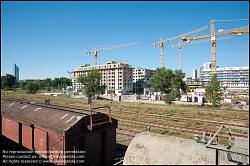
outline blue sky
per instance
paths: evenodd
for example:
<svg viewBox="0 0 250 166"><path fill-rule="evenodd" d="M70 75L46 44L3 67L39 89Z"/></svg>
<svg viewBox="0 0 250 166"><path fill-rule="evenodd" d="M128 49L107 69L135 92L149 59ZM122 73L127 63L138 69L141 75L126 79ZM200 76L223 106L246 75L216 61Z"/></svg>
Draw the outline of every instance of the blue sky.
<svg viewBox="0 0 250 166"><path fill-rule="evenodd" d="M66 71L71 70L83 64L93 64L94 60L93 56L87 56L84 52L88 49L95 47L99 48L133 42L140 42L137 45L105 51L99 54L98 59L98 65L112 60L126 61L134 67L139 67L154 68L159 67L159 55L160 51L159 47L153 47L151 44L159 40L160 36L170 37L182 34L199 28L209 24L210 20L249 19L249 2L238 2L226 1L218 2L214 1L208 2L118 2L110 2L1 2L1 75L8 73L13 74L13 64L16 63L20 69L20 79L39 79L69 76ZM240 36L233 36L232 40L222 40L217 42L217 65L222 67L237 66L249 66L249 34ZM210 50L209 43L202 43L182 47L183 61L183 69L187 76L191 76L192 68L199 68L204 63L210 61ZM165 67L173 69L178 69L178 52L177 48L172 48L168 45L178 43L178 40L174 40L165 44ZM249 25L249 21L239 21L235 22L216 22L216 30L223 28L228 29L245 26ZM209 34L210 33L209 29L195 35L197 36Z"/></svg>

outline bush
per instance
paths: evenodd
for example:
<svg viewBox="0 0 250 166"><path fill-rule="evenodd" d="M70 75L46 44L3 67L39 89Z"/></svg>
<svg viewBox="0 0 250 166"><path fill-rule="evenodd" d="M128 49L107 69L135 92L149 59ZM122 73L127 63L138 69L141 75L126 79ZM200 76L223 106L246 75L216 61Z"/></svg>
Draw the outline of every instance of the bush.
<svg viewBox="0 0 250 166"><path fill-rule="evenodd" d="M172 104L172 100L173 101L178 97L178 93L175 91L174 90L170 91L170 92L165 98L165 102L168 104Z"/></svg>
<svg viewBox="0 0 250 166"><path fill-rule="evenodd" d="M33 82L29 82L26 86L26 92L29 93L36 93L39 89L39 84L38 86L37 82L31 81Z"/></svg>

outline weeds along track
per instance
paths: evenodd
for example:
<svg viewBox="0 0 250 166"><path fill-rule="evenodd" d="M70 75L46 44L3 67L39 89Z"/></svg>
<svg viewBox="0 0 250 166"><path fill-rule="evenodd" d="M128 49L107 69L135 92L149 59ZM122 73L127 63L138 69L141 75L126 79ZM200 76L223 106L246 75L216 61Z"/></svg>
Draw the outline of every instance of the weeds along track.
<svg viewBox="0 0 250 166"><path fill-rule="evenodd" d="M248 123L246 124L239 124L220 121L208 120L198 119L190 118L176 117L178 116L163 115L147 113L141 112L143 113L130 111L124 110L118 110L114 109L112 110L113 114L115 112L117 116L122 116L122 114L136 115L137 116L140 118L145 117L152 117L153 119L164 120L168 120L170 119L176 122L190 122L205 123L209 124L213 126L224 125L222 124L226 125L240 127L248 128L249 127Z"/></svg>
<svg viewBox="0 0 250 166"><path fill-rule="evenodd" d="M239 121L248 124L249 119L249 115L247 111L218 110L210 108L202 107L189 106L173 105L161 105L141 103L140 102L136 103L130 103L122 102L122 103L111 101L93 100L93 107L97 107L105 105L109 105L112 109L123 110L128 110L133 112L137 112L140 110L145 113L151 114L175 116L186 118L202 119L220 121L225 121L230 122ZM7 97L9 96L15 98L24 99L32 101L36 100L40 102L44 102L44 99L50 98L52 104L57 104L67 106L71 106L80 108L84 109L88 109L87 100L83 99L78 99L67 97L59 97L49 96L25 94L17 92L1 92Z"/></svg>
<svg viewBox="0 0 250 166"><path fill-rule="evenodd" d="M128 129L121 128L117 128L116 132L119 134L124 135L129 137L133 137L138 133L141 131L137 131Z"/></svg>
<svg viewBox="0 0 250 166"><path fill-rule="evenodd" d="M124 119L131 120L136 122L139 121L150 123L157 123L163 125L174 126L176 125L181 127L198 128L202 129L202 131L209 131L207 130L215 131L219 128L221 124L208 124L203 122L197 121L176 121L169 118L164 118L160 117L154 118L155 117L146 118L142 115L126 114L121 114L113 111L112 116L115 118L119 120L120 119ZM244 130L240 129L236 129L232 128L232 132L242 134L247 134L245 127ZM103 113L106 113L104 110ZM119 123L121 122L120 120ZM227 129L222 129L225 130ZM101 110L100 112L102 112Z"/></svg>
<svg viewBox="0 0 250 166"><path fill-rule="evenodd" d="M129 110L129 111L138 113L140 111L143 113L153 114L162 115L166 115L173 116L173 115L181 117L186 117L195 118L199 119L201 117L204 119L212 119L223 120L227 121L238 120L242 122L248 123L249 117L248 112L244 111L246 112L238 111L239 112L234 111L218 110L209 110L201 108L193 108L196 110L189 110L191 109L187 107L185 111L185 106L184 108L176 106L176 109L174 110L170 109L167 107L164 109L159 109L158 107L154 108L150 107L142 107L144 106L138 107L138 106L130 109L130 107L122 106L116 106L112 107L112 108L125 111Z"/></svg>
<svg viewBox="0 0 250 166"><path fill-rule="evenodd" d="M119 102L111 101L93 100L93 107L100 107L98 106L108 105L112 107L112 109L124 110L134 111L132 112L137 112L141 110L146 113L149 113L163 115L175 115L180 117L184 116L186 118L191 117L189 118L194 118L199 119L200 116L203 119L209 119L213 118L213 120L223 120L228 121L235 120L239 120L242 122L248 122L249 118L248 112L244 111L237 111L219 110L203 107L188 106L174 105L161 105L141 103L140 102L136 103L128 103L124 102L120 103ZM9 96L15 98L24 99L32 101L36 100L40 102L44 102L44 99L50 98L52 104L56 104L76 107L84 109L84 108L88 108L87 100L83 99L79 99L67 97L63 97L57 96L59 97L50 96L26 94L15 92L1 92L7 97Z"/></svg>
<svg viewBox="0 0 250 166"><path fill-rule="evenodd" d="M196 115L195 116L193 112L189 113L179 112L172 112L154 111L154 113L152 113L148 111L142 110L144 111L137 111L141 109L139 108L136 110L132 111L128 111L127 108L122 107L118 108L114 106L111 105L112 114L121 113L119 114L124 114L139 115L143 117L151 117L155 119L162 119L162 118L166 119L170 119L177 122L185 122L183 121L190 122L205 123L216 126L217 125L223 125L221 124L239 127L243 127L248 128L249 124L248 117L245 117L245 121L243 117L237 117L237 116L233 114L231 118L225 118L221 117L221 115L217 113L214 116L210 115L203 115L206 114L212 114L209 112L204 112L203 114L199 115L200 114ZM87 109L89 107L86 105L80 107L83 108ZM68 105L73 106L73 103ZM209 120L209 119L213 119L214 120ZM235 111L234 114L236 114Z"/></svg>
<svg viewBox="0 0 250 166"><path fill-rule="evenodd" d="M118 119L119 121L127 123L131 125L131 124L135 125L148 126L158 128L175 131L191 133L191 134L195 134L202 135L204 131L204 129L198 128L185 127L181 126L171 125L162 125L158 123L149 123L141 121L135 121L124 119ZM123 131L119 132L125 135L125 134L134 133L129 135L132 135L137 132L137 133L139 132L134 130L128 129L119 129L121 130L125 130L128 131L124 133ZM232 133L232 137L234 138L237 137L241 137L245 138L249 137L245 134L236 133ZM225 132L221 132L217 135L226 138L230 137L229 136L229 133ZM205 130L207 134L209 134L213 135L216 131L217 130Z"/></svg>
<svg viewBox="0 0 250 166"><path fill-rule="evenodd" d="M209 132L213 135L221 124L238 127L249 128L248 113L240 111L239 112L233 111L218 110L199 108L193 107L195 108L177 106L151 105L146 104L130 103L122 103L105 101L94 101L92 108L105 105L109 105L111 108L111 115L118 119L123 123L129 123L134 125L145 126L149 126L169 130L174 130L182 132L187 132L195 134L201 134L205 131ZM24 98L27 100L32 101L43 102L45 98L50 98L52 104L79 109L83 109L88 110L88 105L86 100L73 99L69 98L61 97L52 97L36 95L37 96L27 95L12 95L13 98ZM240 130L233 130L233 136L245 137L247 135ZM96 110L99 112L107 113L106 110ZM228 138L228 133L224 132L224 136L226 135Z"/></svg>

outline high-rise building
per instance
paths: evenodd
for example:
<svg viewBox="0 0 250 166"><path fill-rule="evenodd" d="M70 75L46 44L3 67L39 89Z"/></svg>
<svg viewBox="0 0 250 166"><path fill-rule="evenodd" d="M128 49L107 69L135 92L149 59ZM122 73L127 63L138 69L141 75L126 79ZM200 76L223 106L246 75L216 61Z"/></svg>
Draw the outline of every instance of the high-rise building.
<svg viewBox="0 0 250 166"><path fill-rule="evenodd" d="M197 70L197 79L200 79L200 70Z"/></svg>
<svg viewBox="0 0 250 166"><path fill-rule="evenodd" d="M219 66L216 70L217 77L220 82L221 87L223 87L230 90L245 90L249 89L249 68L248 66L246 67L227 67L219 68ZM203 85L206 86L207 84L211 79L211 66L209 66L209 67L205 64L201 70L200 73L200 78Z"/></svg>
<svg viewBox="0 0 250 166"><path fill-rule="evenodd" d="M197 71L198 70L194 69L192 71L192 78L193 80L197 79Z"/></svg>
<svg viewBox="0 0 250 166"><path fill-rule="evenodd" d="M73 89L78 90L79 90L82 85L81 84L76 82L76 79L81 75L85 75L90 71L93 69L98 69L101 73L101 79L100 84L105 86L105 92L106 94L110 94L114 93L118 95L119 94L127 94L132 93L133 89L133 80L132 76L133 72L133 68L131 65L124 63L112 61L101 65L94 65L92 66L88 64L87 65L83 65L77 68L73 71L74 75L75 78L72 80L73 84Z"/></svg>
<svg viewBox="0 0 250 166"><path fill-rule="evenodd" d="M134 68L133 71L133 91L136 93L142 93L144 90L144 88L148 88L149 87L148 83L149 79L155 72L155 70L154 69L138 68Z"/></svg>
<svg viewBox="0 0 250 166"><path fill-rule="evenodd" d="M14 65L13 72L14 70L13 74L17 81L19 81L19 68L15 63Z"/></svg>

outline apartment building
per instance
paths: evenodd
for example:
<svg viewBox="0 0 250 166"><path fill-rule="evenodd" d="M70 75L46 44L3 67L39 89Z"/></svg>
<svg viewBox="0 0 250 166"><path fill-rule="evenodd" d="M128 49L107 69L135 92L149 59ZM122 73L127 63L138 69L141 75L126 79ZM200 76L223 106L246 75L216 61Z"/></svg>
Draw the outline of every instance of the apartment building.
<svg viewBox="0 0 250 166"><path fill-rule="evenodd" d="M107 62L106 64L96 65L92 65L92 66L88 64L80 66L73 71L74 75L73 89L78 90L83 86L79 83L77 83L76 79L81 75L85 75L90 71L93 69L98 69L101 73L101 79L100 84L105 86L105 94L111 94L113 93L117 95L122 94L128 94L132 93L133 89L133 80L132 76L133 72L133 68L130 64L118 62L114 61L110 61L112 62Z"/></svg>
<svg viewBox="0 0 250 166"><path fill-rule="evenodd" d="M134 84L133 89L134 93L141 93L145 90L144 89L149 87L148 83L149 79L155 72L155 70L154 69L138 68L134 68L133 71L133 86Z"/></svg>
<svg viewBox="0 0 250 166"><path fill-rule="evenodd" d="M225 67L221 68L217 67L216 71L218 80L220 81L221 87L225 88L229 90L248 90L249 88L249 67L247 66L245 67ZM200 72L200 78L203 85L206 86L207 84L211 79L211 63L209 62L205 64L204 63L203 67Z"/></svg>

